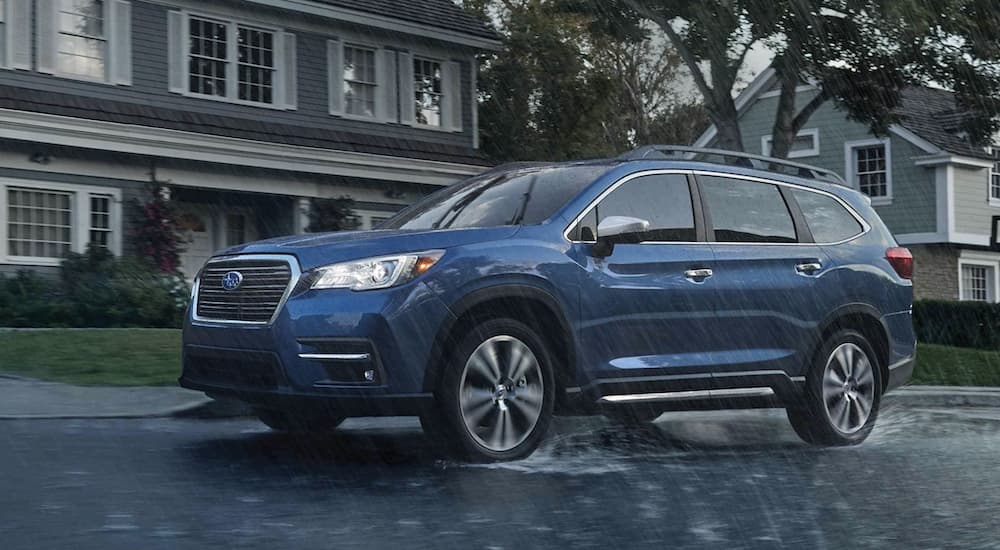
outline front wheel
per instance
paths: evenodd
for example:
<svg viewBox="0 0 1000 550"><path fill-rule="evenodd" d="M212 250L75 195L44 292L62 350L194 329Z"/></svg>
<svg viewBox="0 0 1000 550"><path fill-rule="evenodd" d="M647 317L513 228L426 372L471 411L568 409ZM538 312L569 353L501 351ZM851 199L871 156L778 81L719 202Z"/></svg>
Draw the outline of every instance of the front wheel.
<svg viewBox="0 0 1000 550"><path fill-rule="evenodd" d="M804 402L800 406L788 408L788 417L797 434L808 443L825 446L838 446L855 445L864 441L872 431L877 417L882 392L881 373L872 346L862 334L852 330L843 330L834 334L824 345L807 375Z"/></svg>
<svg viewBox="0 0 1000 550"><path fill-rule="evenodd" d="M544 340L525 324L509 319L494 319L479 324L464 337L447 364L436 396L438 410L422 417L426 432L433 437L444 439L464 457L477 461L516 460L530 455L539 445L551 421L555 393L551 354Z"/></svg>

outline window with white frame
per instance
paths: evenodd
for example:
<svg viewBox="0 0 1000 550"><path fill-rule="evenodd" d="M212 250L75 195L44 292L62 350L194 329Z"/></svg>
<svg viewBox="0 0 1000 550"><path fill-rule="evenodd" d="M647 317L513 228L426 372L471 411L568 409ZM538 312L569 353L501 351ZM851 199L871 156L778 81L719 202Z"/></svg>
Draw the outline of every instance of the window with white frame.
<svg viewBox="0 0 1000 550"><path fill-rule="evenodd" d="M788 158L802 158L820 155L819 136L819 128L801 130L793 140L788 153ZM766 156L770 156L772 152L773 140L773 135L762 136L761 143L762 154Z"/></svg>
<svg viewBox="0 0 1000 550"><path fill-rule="evenodd" d="M57 73L101 80L105 78L108 53L108 42L106 33L105 4L104 0L58 0L57 39L56 62L55 69Z"/></svg>
<svg viewBox="0 0 1000 550"><path fill-rule="evenodd" d="M993 158L993 165L989 172L990 178L990 200L1000 201L1000 147L993 147L991 150L991 154Z"/></svg>
<svg viewBox="0 0 1000 550"><path fill-rule="evenodd" d="M344 108L346 114L358 116L372 117L376 115L377 74L376 67L376 49L347 44L343 49Z"/></svg>
<svg viewBox="0 0 1000 550"><path fill-rule="evenodd" d="M873 199L887 199L891 196L890 188L889 156L886 144L881 142L854 146L851 150L851 168L853 183L857 189Z"/></svg>
<svg viewBox="0 0 1000 550"><path fill-rule="evenodd" d="M117 191L100 188L67 186L55 184L39 184L15 180L11 182L0 182L0 211L7 216L5 222L0 228L0 241L4 241L0 254L0 261L25 264L55 265L70 252L84 252L89 243L118 253L119 244L117 224L120 216Z"/></svg>
<svg viewBox="0 0 1000 550"><path fill-rule="evenodd" d="M255 103L273 104L275 100L275 32L206 18L192 16L189 20L189 40L188 91L193 94L219 97Z"/></svg>
<svg viewBox="0 0 1000 550"><path fill-rule="evenodd" d="M990 265L962 263L961 266L961 300L973 301L990 302L995 301L993 289L994 285L995 267Z"/></svg>
<svg viewBox="0 0 1000 550"><path fill-rule="evenodd" d="M180 11L169 11L168 16L168 54L169 88L171 92L190 96L272 108L296 109L298 95L296 72L297 60L295 35L266 25Z"/></svg>
<svg viewBox="0 0 1000 550"><path fill-rule="evenodd" d="M107 250L111 250L112 224L112 205L113 197L106 195L100 195L92 194L90 197L90 217L89 240L92 245Z"/></svg>
<svg viewBox="0 0 1000 550"><path fill-rule="evenodd" d="M416 122L419 124L439 127L443 125L442 109L443 97L443 85L442 66L441 62L423 58L414 57L413 64L415 112Z"/></svg>

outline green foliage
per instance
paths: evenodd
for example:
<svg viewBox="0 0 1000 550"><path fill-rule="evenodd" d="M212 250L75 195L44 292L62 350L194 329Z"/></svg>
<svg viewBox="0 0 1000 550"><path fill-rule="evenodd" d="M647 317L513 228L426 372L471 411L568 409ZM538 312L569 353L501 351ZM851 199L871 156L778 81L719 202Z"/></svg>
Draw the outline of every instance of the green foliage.
<svg viewBox="0 0 1000 550"><path fill-rule="evenodd" d="M964 301L960 302L946 301L915 301L914 306L914 328L919 342L991 350L1000 350L1000 304Z"/></svg>
<svg viewBox="0 0 1000 550"><path fill-rule="evenodd" d="M25 270L12 277L0 277L0 326L22 327L180 327L189 297L190 291L182 276L175 274L165 274L145 260L136 258L117 258L104 249L92 247L84 254L71 254L63 261L58 279L46 278Z"/></svg>
<svg viewBox="0 0 1000 550"><path fill-rule="evenodd" d="M309 222L306 232L327 232L351 230L357 229L360 225L360 221L353 213L354 200L349 197L344 196L334 199L313 199L310 204L309 216Z"/></svg>
<svg viewBox="0 0 1000 550"><path fill-rule="evenodd" d="M520 2L470 1L463 2L468 11L498 23L504 43L504 51L484 58L480 80L480 129L483 151L496 163L525 160L564 160L610 156L649 142L689 143L706 123L697 103L679 98L674 87L679 62L676 54L661 41L629 42L590 32L587 18L565 12L552 0L525 0Z"/></svg>

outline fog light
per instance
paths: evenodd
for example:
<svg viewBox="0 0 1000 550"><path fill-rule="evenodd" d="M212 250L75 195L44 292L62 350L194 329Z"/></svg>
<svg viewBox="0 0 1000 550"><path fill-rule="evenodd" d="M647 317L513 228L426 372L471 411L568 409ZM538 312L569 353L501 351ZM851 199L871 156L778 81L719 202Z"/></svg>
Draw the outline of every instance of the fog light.
<svg viewBox="0 0 1000 550"><path fill-rule="evenodd" d="M363 374L365 380L370 382L375 380L375 371L373 370L365 370Z"/></svg>

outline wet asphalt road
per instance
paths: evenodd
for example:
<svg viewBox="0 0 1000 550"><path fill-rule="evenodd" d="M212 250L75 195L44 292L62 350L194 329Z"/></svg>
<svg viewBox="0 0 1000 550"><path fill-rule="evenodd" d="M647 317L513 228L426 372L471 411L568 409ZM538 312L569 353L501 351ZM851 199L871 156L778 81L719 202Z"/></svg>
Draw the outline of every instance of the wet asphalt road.
<svg viewBox="0 0 1000 550"><path fill-rule="evenodd" d="M930 410L888 406L870 440L860 448L817 450L799 443L779 410L665 414L652 428L622 428L602 418L559 418L544 447L529 460L509 464L473 466L438 460L413 419L352 419L334 436L315 440L274 434L252 420L0 421L0 547L7 549L72 548L78 549L241 548L512 548L552 547L685 548L1000 548L1000 409Z"/></svg>

